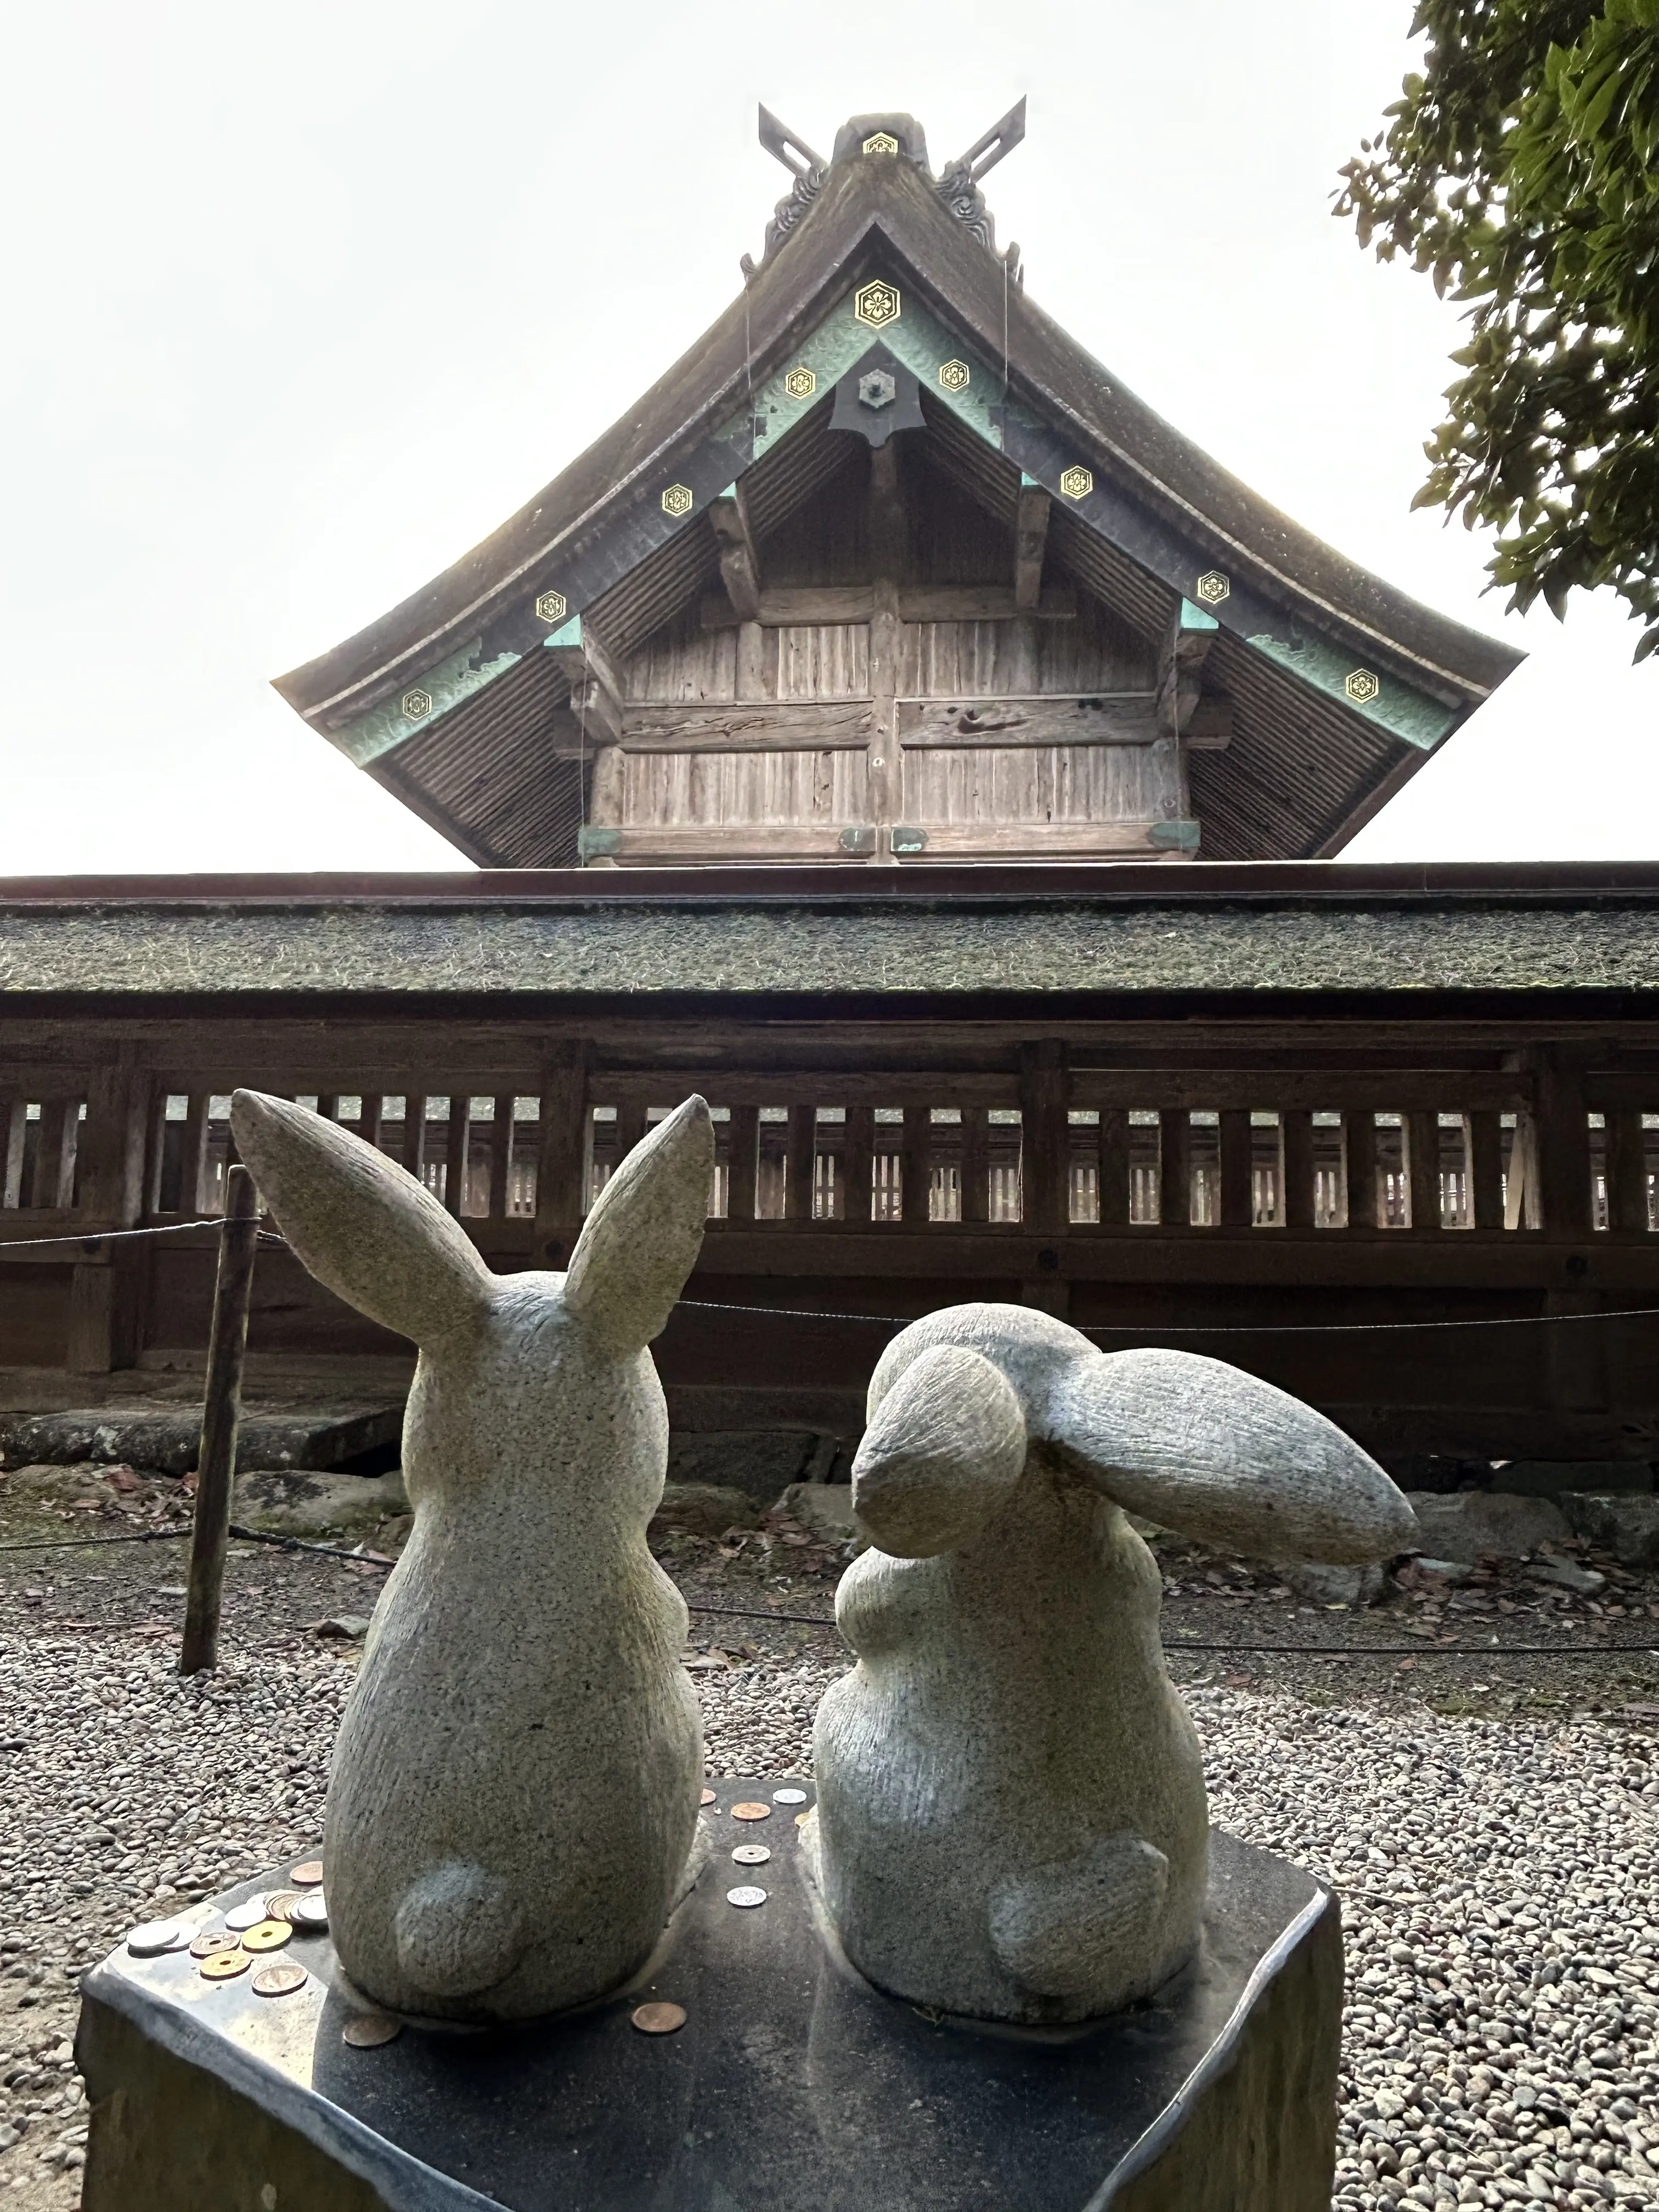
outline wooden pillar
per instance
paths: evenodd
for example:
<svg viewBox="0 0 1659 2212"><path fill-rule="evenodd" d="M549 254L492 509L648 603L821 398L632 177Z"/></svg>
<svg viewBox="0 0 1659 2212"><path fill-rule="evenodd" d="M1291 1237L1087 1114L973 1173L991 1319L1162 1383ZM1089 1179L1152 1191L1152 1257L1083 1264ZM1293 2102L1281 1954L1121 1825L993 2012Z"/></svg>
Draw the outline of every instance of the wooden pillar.
<svg viewBox="0 0 1659 2212"><path fill-rule="evenodd" d="M471 1134L471 1104L469 1093L451 1091L447 1133L444 1206L453 1217L459 1218L464 1212Z"/></svg>
<svg viewBox="0 0 1659 2212"><path fill-rule="evenodd" d="M1065 1046L1058 1040L1047 1040L1022 1046L1020 1055L1021 1162L1022 1211L1024 1225L1038 1235L1062 1234L1070 1224L1070 1080Z"/></svg>
<svg viewBox="0 0 1659 2212"><path fill-rule="evenodd" d="M1534 1063L1536 1088L1536 1155L1544 1233L1553 1240L1577 1241L1589 1236L1591 1224L1591 1185L1588 1121L1580 1071L1549 1053L1539 1054Z"/></svg>
<svg viewBox="0 0 1659 2212"><path fill-rule="evenodd" d="M1442 1225L1439 1161L1438 1114L1431 1109L1413 1109L1404 1117L1407 1138L1407 1168L1408 1182L1411 1230L1416 1234L1437 1234Z"/></svg>
<svg viewBox="0 0 1659 2212"><path fill-rule="evenodd" d="M181 1145L178 1203L179 1211L188 1216L201 1215L204 1202L204 1188L210 1131L210 1098L207 1093L189 1093Z"/></svg>
<svg viewBox="0 0 1659 2212"><path fill-rule="evenodd" d="M1130 1218L1130 1173L1128 1110L1121 1107L1102 1107L1097 1133L1097 1160L1099 1197L1099 1220L1102 1226L1127 1227Z"/></svg>
<svg viewBox="0 0 1659 2212"><path fill-rule="evenodd" d="M793 1222L808 1223L812 1219L816 1142L816 1104L793 1102L788 1109L785 1217Z"/></svg>
<svg viewBox="0 0 1659 2212"><path fill-rule="evenodd" d="M1343 1118L1347 1196L1347 1227L1352 1233L1369 1234L1376 1231L1378 1224L1376 1124L1374 1109L1345 1112Z"/></svg>
<svg viewBox="0 0 1659 2212"><path fill-rule="evenodd" d="M426 1096L407 1093L404 1100L404 1118L401 1162L405 1170L421 1181L424 1180L427 1101Z"/></svg>
<svg viewBox="0 0 1659 2212"><path fill-rule="evenodd" d="M989 1214L988 1109L981 1104L963 1106L960 1166L961 1218L963 1224L986 1224Z"/></svg>
<svg viewBox="0 0 1659 2212"><path fill-rule="evenodd" d="M1249 1109L1222 1109L1218 1116L1221 1196L1220 1224L1227 1229L1248 1229L1254 1224L1251 1115Z"/></svg>
<svg viewBox="0 0 1659 2212"><path fill-rule="evenodd" d="M10 1210L22 1204L22 1185L27 1122L27 1101L21 1097L0 1103L0 1204Z"/></svg>
<svg viewBox="0 0 1659 2212"><path fill-rule="evenodd" d="M1189 1226L1191 1216L1191 1172L1190 1116L1187 1109L1160 1110L1160 1224L1166 1226Z"/></svg>
<svg viewBox="0 0 1659 2212"><path fill-rule="evenodd" d="M868 686L872 699L872 736L866 753L866 802L876 836L873 865L896 865L891 848L891 829L899 818L902 789L896 727L902 624L898 610L898 586L905 564L906 520L899 476L898 441L892 439L870 452L868 533L873 583L873 606L868 636Z"/></svg>
<svg viewBox="0 0 1659 2212"><path fill-rule="evenodd" d="M1282 1217L1285 1226L1292 1230L1310 1230L1315 1225L1315 1177L1312 1113L1304 1108L1282 1110L1280 1117L1284 1187Z"/></svg>
<svg viewBox="0 0 1659 2212"><path fill-rule="evenodd" d="M731 1148L727 1220L751 1224L756 1218L757 1194L759 1149L759 1106L753 1103L733 1106L731 1110Z"/></svg>
<svg viewBox="0 0 1659 2212"><path fill-rule="evenodd" d="M32 1208L44 1210L57 1208L64 1202L61 1195L67 1134L75 1109L74 1102L58 1099L42 1102L37 1129L37 1141L27 1202Z"/></svg>
<svg viewBox="0 0 1659 2212"><path fill-rule="evenodd" d="M127 1059L94 1071L89 1084L81 1169L81 1212L89 1222L118 1230L137 1226L143 1211L145 1150L149 1120L150 1080ZM135 1364L140 1347L149 1257L139 1244L124 1240L76 1261L71 1281L66 1364L73 1372L103 1373ZM65 1127L64 1156L70 1161L67 1140L70 1123Z"/></svg>
<svg viewBox="0 0 1659 2212"><path fill-rule="evenodd" d="M1609 1229L1623 1234L1646 1234L1649 1220L1644 1136L1640 1110L1621 1110L1606 1115L1606 1173Z"/></svg>
<svg viewBox="0 0 1659 2212"><path fill-rule="evenodd" d="M331 1121L337 1121L340 1094L319 1094L316 1109L320 1117Z"/></svg>
<svg viewBox="0 0 1659 2212"><path fill-rule="evenodd" d="M505 1219L507 1211L514 1126L513 1116L514 1100L512 1095L494 1097L489 1155L489 1182L488 1215L493 1222Z"/></svg>
<svg viewBox="0 0 1659 2212"><path fill-rule="evenodd" d="M901 1220L906 1225L925 1225L930 1218L931 1173L932 1170L931 1110L927 1105L907 1104L903 1107L901 1195Z"/></svg>
<svg viewBox="0 0 1659 2212"><path fill-rule="evenodd" d="M562 1044L547 1057L541 1073L535 1235L540 1255L561 1266L567 1262L586 1212L589 1173L589 1109L587 1091L590 1049L585 1039Z"/></svg>
<svg viewBox="0 0 1659 2212"><path fill-rule="evenodd" d="M1504 1225L1504 1203L1500 1115L1496 1109L1480 1109L1465 1115L1469 1171L1472 1219L1475 1229L1500 1231Z"/></svg>
<svg viewBox="0 0 1659 2212"><path fill-rule="evenodd" d="M377 1149L380 1148L384 1122L384 1098L382 1094L362 1094L361 1099L356 1133L363 1141Z"/></svg>

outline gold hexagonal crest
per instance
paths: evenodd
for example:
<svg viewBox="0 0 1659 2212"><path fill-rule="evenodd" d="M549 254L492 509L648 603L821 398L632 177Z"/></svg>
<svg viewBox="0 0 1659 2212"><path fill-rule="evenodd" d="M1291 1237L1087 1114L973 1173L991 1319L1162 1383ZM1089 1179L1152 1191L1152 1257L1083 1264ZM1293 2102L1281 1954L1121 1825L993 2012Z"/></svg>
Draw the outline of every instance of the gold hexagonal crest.
<svg viewBox="0 0 1659 2212"><path fill-rule="evenodd" d="M404 716L413 721L422 719L432 711L434 702L430 694L424 690L416 688L408 691L402 696L401 708Z"/></svg>
<svg viewBox="0 0 1659 2212"><path fill-rule="evenodd" d="M901 150L897 140L890 133L882 131L872 135L862 143L861 151L865 155L896 155Z"/></svg>
<svg viewBox="0 0 1659 2212"><path fill-rule="evenodd" d="M534 602L535 612L539 618L548 623L558 623L563 621L568 611L568 603L564 595L556 590L549 590L540 594Z"/></svg>
<svg viewBox="0 0 1659 2212"><path fill-rule="evenodd" d="M1349 700L1358 704L1365 704L1375 701L1380 693L1380 680L1375 673L1364 668L1351 672L1345 679L1345 691Z"/></svg>
<svg viewBox="0 0 1659 2212"><path fill-rule="evenodd" d="M803 366L795 368L787 372L784 379L784 389L787 395L793 399L808 398L815 392L817 379L814 371Z"/></svg>
<svg viewBox="0 0 1659 2212"><path fill-rule="evenodd" d="M677 483L665 489L661 495L661 504L663 511L671 517L680 518L690 513L695 503L695 495L690 488Z"/></svg>
<svg viewBox="0 0 1659 2212"><path fill-rule="evenodd" d="M901 316L901 296L897 287L878 279L864 286L855 294L854 308L856 319L868 326L878 328L897 321Z"/></svg>
<svg viewBox="0 0 1659 2212"><path fill-rule="evenodd" d="M1064 471L1059 479L1059 487L1063 495L1073 500L1080 500L1093 491L1094 481L1091 471L1079 465L1073 465Z"/></svg>
<svg viewBox="0 0 1659 2212"><path fill-rule="evenodd" d="M1203 605L1214 605L1224 601L1230 596L1231 586L1229 578L1222 572L1212 570L1205 573L1197 579L1194 587L1195 599Z"/></svg>
<svg viewBox="0 0 1659 2212"><path fill-rule="evenodd" d="M951 392L959 392L968 388L972 379L969 365L959 359L952 359L940 365L937 370L938 381L942 388Z"/></svg>

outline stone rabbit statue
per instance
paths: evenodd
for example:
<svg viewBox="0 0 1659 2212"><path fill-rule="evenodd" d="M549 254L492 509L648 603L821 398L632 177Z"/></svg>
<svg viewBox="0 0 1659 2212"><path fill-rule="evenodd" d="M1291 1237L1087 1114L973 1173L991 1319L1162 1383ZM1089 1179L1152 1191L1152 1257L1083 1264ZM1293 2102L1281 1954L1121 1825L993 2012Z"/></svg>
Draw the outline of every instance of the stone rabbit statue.
<svg viewBox="0 0 1659 2212"><path fill-rule="evenodd" d="M494 1275L435 1197L374 1146L296 1105L244 1090L231 1108L235 1142L289 1244L313 1274L363 1313L416 1340L420 1352L403 1436L414 1529L378 1606L336 1746L327 1794L324 1858L331 1929L344 1971L363 1993L395 2011L471 2021L508 2021L580 2004L622 1982L652 1950L670 1911L696 1823L702 1760L699 1707L680 1662L686 1606L647 1552L645 1528L663 1492L668 1436L665 1398L646 1345L664 1326L702 1244L714 1152L709 1113L691 1097L623 1160L589 1212L566 1272Z"/></svg>
<svg viewBox="0 0 1659 2212"><path fill-rule="evenodd" d="M1032 1309L979 1303L945 1310L906 1328L882 1357L868 1389L869 1424L854 1466L854 1509L873 1544L841 1581L836 1618L860 1663L823 1697L815 1729L817 1809L807 1838L825 1905L852 1963L884 1990L945 2012L1035 2024L1079 2021L1119 2008L1154 1990L1195 1950L1206 1893L1207 1808L1196 1734L1165 1670L1158 1627L1161 1576L1123 1508L1192 1535L1265 1556L1357 1564L1393 1555L1413 1538L1414 1516L1387 1474L1329 1421L1284 1393L1218 1361L1159 1349L1102 1354L1076 1331Z"/></svg>

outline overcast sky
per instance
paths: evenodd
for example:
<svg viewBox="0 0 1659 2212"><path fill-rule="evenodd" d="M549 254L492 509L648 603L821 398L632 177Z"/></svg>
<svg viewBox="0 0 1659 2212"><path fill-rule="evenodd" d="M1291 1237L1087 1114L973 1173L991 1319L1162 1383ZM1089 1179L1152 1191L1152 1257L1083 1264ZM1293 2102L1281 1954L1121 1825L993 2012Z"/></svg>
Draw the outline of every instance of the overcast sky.
<svg viewBox="0 0 1659 2212"><path fill-rule="evenodd" d="M1356 857L1650 857L1659 851L1659 661L1631 670L1636 634L1611 599L1517 623L1482 592L1483 540L1410 508L1459 325L1425 278L1376 265L1328 212L1336 168L1376 124L1408 64L1409 0L1078 0L893 1L871 14L637 1L592 12L507 1L117 6L100 0L14 16L0 163L11 315L0 363L0 498L4 513L0 872L465 866L464 860L286 708L267 679L354 632L483 537L624 410L728 301L787 178L756 143L757 100L824 152L848 113L904 107L922 120L936 169L1027 92L1030 135L987 185L1001 240L1022 243L1030 293L1154 407L1302 523L1445 613L1511 637L1534 657L1348 850Z"/></svg>

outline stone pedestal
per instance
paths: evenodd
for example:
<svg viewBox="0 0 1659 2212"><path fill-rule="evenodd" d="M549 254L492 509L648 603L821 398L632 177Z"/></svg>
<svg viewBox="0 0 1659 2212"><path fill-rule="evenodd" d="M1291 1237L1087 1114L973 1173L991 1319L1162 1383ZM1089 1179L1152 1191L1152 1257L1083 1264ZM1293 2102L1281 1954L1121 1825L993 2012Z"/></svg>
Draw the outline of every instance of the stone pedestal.
<svg viewBox="0 0 1659 2212"><path fill-rule="evenodd" d="M801 1863L794 1803L757 1822L732 1820L734 1803L771 1801L776 1783L726 1784L706 1815L713 1850L652 1960L629 1990L582 2014L511 2031L461 2032L412 2026L376 2048L346 2045L342 2030L365 2006L343 1982L326 1936L299 1936L276 1957L309 1970L295 1994L261 1998L248 1974L212 1984L186 1951L141 1960L119 1950L86 1978L77 2050L93 2105L83 2212L452 2212L492 2204L522 2212L1328 2212L1333 2174L1342 1967L1337 1905L1328 1893L1274 1856L1214 1833L1204 1945L1194 1966L1140 2006L1081 2030L1016 2032L929 2017L870 1988L826 1939ZM648 2036L630 2024L634 2007L654 1999L685 2008L678 2033ZM206 1926L276 1874L186 1916ZM733 1864L734 1845L760 1843L772 1856L758 1868ZM728 1904L727 1891L752 1884L769 1896L750 1910Z"/></svg>

